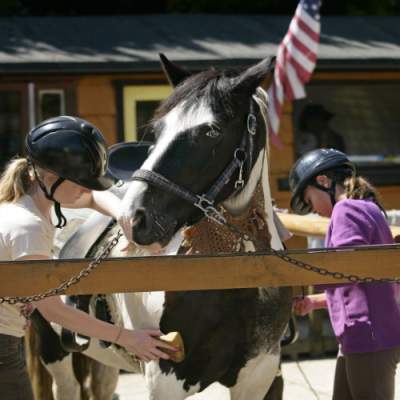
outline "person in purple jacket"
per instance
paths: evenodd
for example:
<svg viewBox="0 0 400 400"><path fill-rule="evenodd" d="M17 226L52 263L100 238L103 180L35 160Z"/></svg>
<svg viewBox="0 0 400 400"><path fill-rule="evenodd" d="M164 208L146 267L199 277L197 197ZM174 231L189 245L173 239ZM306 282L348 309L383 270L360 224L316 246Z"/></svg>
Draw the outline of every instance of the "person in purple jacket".
<svg viewBox="0 0 400 400"><path fill-rule="evenodd" d="M357 283L353 284L320 285L322 293L294 299L294 312L302 316L313 310L327 307L332 325L339 344L339 355L337 359L333 393L333 400L394 400L396 367L400 359L400 312L399 285L391 283ZM338 247L386 244L394 243L389 226L385 218L385 212L378 198L376 190L363 178L356 175L354 166L345 154L335 149L316 149L302 156L295 164L290 172L289 181L292 193L291 208L298 214L314 212L322 216L331 218L325 242L325 247Z"/></svg>

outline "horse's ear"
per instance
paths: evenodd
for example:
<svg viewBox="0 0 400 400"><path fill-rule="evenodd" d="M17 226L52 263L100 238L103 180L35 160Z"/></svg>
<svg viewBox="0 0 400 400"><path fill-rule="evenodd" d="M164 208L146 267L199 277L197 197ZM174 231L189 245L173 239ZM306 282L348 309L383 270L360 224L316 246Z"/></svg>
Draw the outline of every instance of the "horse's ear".
<svg viewBox="0 0 400 400"><path fill-rule="evenodd" d="M249 93L250 95L253 94L258 86L262 86L265 90L268 88L271 82L273 69L275 65L275 57L267 57L255 65L250 67L239 75L238 77L234 78L233 85L233 91L241 92L245 91Z"/></svg>
<svg viewBox="0 0 400 400"><path fill-rule="evenodd" d="M162 68L165 74L170 85L174 87L176 86L190 76L190 72L181 67L167 59L167 58L164 54L160 53L159 55Z"/></svg>
<svg viewBox="0 0 400 400"><path fill-rule="evenodd" d="M266 91L267 91L272 83L274 74L273 72L274 72L276 61L276 57L274 56L275 57L271 57L270 70L261 82L259 86L260 86Z"/></svg>

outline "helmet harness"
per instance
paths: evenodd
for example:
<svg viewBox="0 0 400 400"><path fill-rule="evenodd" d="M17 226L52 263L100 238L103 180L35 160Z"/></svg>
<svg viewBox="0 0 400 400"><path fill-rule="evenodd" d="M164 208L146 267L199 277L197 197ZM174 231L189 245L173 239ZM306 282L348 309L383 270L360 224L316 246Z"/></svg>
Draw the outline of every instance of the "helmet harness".
<svg viewBox="0 0 400 400"><path fill-rule="evenodd" d="M39 186L43 192L46 198L54 202L54 208L57 220L56 228L61 228L65 227L67 223L67 218L62 214L60 203L54 198L54 194L56 190L61 184L61 183L65 181L65 178L59 177L56 181L51 187L49 193L45 185L39 176L35 165L29 157L28 159L28 164L32 167L34 174L35 178L37 181Z"/></svg>

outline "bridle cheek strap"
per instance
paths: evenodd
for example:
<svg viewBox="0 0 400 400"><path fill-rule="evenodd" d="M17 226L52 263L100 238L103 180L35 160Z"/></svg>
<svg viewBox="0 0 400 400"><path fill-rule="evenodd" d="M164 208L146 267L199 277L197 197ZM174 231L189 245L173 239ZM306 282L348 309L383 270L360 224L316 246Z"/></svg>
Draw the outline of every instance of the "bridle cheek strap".
<svg viewBox="0 0 400 400"><path fill-rule="evenodd" d="M223 188L230 180L235 171L239 168L239 177L235 184L235 191L240 190L244 185L237 186L236 183L245 181L240 181L244 162L246 158L246 137L244 136L239 147L234 151L234 157L209 190L204 194L199 195L195 194L191 191L176 184L157 172L141 169L135 171L131 179L147 183L164 190L185 200L201 210L207 217L214 220L219 223L226 223L225 219L219 211L214 206L216 198Z"/></svg>

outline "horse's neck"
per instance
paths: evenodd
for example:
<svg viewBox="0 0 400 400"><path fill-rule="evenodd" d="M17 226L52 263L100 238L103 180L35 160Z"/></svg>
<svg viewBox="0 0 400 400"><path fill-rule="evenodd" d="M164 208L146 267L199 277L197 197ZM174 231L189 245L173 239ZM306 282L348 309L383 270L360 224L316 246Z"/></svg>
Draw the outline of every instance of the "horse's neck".
<svg viewBox="0 0 400 400"><path fill-rule="evenodd" d="M247 207L239 216L233 216L224 208L223 213L229 225L235 226L242 234L245 234L253 240L246 241L240 236L224 225L220 225L213 221L205 218L195 225L189 228L184 231L184 242L182 248L186 254L204 254L227 253L246 251L265 250L270 247L270 235L266 221L267 220L264 208L264 197L261 182L259 181Z"/></svg>

